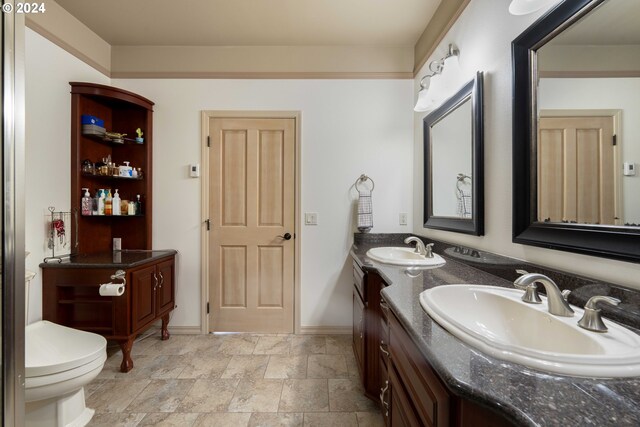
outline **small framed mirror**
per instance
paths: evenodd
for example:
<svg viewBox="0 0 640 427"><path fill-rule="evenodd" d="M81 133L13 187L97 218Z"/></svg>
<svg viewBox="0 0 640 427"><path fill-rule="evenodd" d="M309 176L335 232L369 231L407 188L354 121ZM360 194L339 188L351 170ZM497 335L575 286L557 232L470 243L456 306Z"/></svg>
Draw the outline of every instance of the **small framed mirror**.
<svg viewBox="0 0 640 427"><path fill-rule="evenodd" d="M424 118L424 227L457 232L479 236L484 234L483 164L483 74L479 71L473 80L464 85L457 93Z"/></svg>

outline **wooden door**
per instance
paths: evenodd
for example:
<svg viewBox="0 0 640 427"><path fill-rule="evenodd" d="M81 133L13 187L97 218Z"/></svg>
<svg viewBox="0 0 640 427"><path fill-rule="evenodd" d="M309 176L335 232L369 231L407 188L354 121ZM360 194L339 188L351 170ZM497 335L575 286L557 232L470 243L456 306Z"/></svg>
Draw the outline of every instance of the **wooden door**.
<svg viewBox="0 0 640 427"><path fill-rule="evenodd" d="M154 265L131 272L131 284L128 285L132 293L132 332L136 331L150 323L156 319L156 289L157 281L155 273L156 271L155 265Z"/></svg>
<svg viewBox="0 0 640 427"><path fill-rule="evenodd" d="M295 119L256 119L212 118L209 123L211 147L209 153L210 177L210 221L209 274L211 309L209 322L211 331L292 333L294 324L294 216Z"/></svg>
<svg viewBox="0 0 640 427"><path fill-rule="evenodd" d="M175 274L174 270L175 266L173 258L170 260L164 261L157 264L157 273L159 281L157 289L157 317L172 310L174 307L174 280Z"/></svg>
<svg viewBox="0 0 640 427"><path fill-rule="evenodd" d="M538 220L543 221L559 222L563 221L590 224L616 224L617 217L616 200L617 199L615 157L613 117L546 117L539 120L538 171Z"/></svg>

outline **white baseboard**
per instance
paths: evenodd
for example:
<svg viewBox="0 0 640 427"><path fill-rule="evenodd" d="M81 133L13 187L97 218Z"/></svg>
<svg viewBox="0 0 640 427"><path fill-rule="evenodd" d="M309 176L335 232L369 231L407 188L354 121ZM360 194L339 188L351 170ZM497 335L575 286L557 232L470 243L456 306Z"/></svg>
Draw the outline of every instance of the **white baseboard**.
<svg viewBox="0 0 640 427"><path fill-rule="evenodd" d="M352 326L301 326L299 334L352 334Z"/></svg>

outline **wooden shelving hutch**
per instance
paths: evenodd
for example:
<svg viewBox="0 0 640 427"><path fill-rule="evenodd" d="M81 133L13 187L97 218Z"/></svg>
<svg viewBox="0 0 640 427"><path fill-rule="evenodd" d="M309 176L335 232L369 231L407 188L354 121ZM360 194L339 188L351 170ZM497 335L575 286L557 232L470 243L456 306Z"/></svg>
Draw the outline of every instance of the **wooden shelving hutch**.
<svg viewBox="0 0 640 427"><path fill-rule="evenodd" d="M113 193L117 187L122 200L134 200L137 194L141 195L143 206L143 214L134 216L86 216L78 215L78 229L72 234L78 236L77 254L93 254L112 250L112 239L118 237L122 239L122 249L152 249L152 184L153 102L137 94L113 87L91 83L71 82L71 207L81 213L82 188L89 188L92 198L98 189L110 188ZM99 161L111 154L112 161L119 165L128 160L133 167L142 168L143 175L141 179L110 177L82 173L82 162L87 159L94 163ZM128 137L134 138L138 127L144 132L144 141L141 145L127 140L122 144L107 142L98 137L82 135L81 115L91 115L104 120L104 126L107 131L126 133Z"/></svg>

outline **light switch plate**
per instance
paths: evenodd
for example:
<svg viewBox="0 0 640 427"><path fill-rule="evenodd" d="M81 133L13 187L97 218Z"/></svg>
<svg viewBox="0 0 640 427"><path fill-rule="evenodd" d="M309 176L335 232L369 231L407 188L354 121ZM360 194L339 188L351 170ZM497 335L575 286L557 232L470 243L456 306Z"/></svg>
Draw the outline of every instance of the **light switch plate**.
<svg viewBox="0 0 640 427"><path fill-rule="evenodd" d="M199 177L200 175L200 165L198 164L191 164L190 167L190 177L195 178Z"/></svg>
<svg viewBox="0 0 640 427"><path fill-rule="evenodd" d="M408 214L406 213L400 213L399 216L399 225L404 226L408 225L407 224L408 218Z"/></svg>
<svg viewBox="0 0 640 427"><path fill-rule="evenodd" d="M305 225L316 225L318 224L317 213L305 213Z"/></svg>

